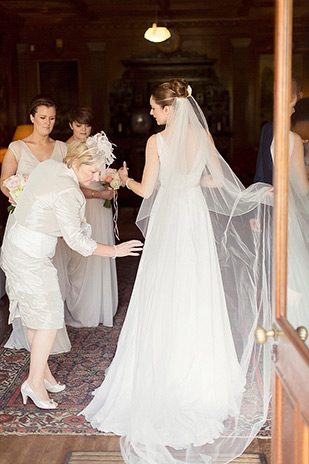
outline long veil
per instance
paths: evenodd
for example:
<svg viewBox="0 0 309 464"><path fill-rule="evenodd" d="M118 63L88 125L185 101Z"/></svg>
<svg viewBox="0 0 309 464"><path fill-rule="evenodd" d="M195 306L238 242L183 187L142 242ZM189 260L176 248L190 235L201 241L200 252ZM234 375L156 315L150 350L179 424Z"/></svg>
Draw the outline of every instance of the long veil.
<svg viewBox="0 0 309 464"><path fill-rule="evenodd" d="M271 226L273 195L268 184L255 184L246 189L232 171L215 147L203 113L194 98L191 96L187 98L176 98L163 137L166 157L160 160L162 173L159 177L157 188L149 199L143 201L137 219L137 225L146 236L148 223L158 190L164 187L166 196L174 188L184 189L188 182L200 187L204 194L205 206L210 213L223 283L230 324L239 364L246 381L245 388L239 399L238 412L232 417L227 417L221 435L211 442L196 446L189 443L177 450L168 446L147 421L147 417L143 418L145 436L143 440L134 436L134 417L131 434L121 438L121 448L125 461L131 464L150 463L170 464L177 463L220 463L229 462L242 453L258 432L266 420L270 401L271 361L270 344L256 345L254 338L254 330L259 325L270 328L272 319L271 310L271 242L272 230ZM194 251L199 257L199 248Z"/></svg>
<svg viewBox="0 0 309 464"><path fill-rule="evenodd" d="M289 144L290 149L289 168L289 204L288 209L289 213L288 218L288 261L287 296L287 318L294 328L301 326L309 327L309 285L308 287L309 276L309 183L306 172L305 163L300 161L297 155L297 150L294 150L295 140L298 136L290 131ZM275 140L272 147L275 147ZM307 346L309 342L307 338Z"/></svg>

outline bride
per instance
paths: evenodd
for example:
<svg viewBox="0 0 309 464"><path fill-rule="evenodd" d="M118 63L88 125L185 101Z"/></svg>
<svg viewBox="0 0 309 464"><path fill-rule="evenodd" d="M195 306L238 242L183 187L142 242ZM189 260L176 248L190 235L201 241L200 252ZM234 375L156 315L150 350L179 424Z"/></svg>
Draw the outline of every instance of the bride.
<svg viewBox="0 0 309 464"><path fill-rule="evenodd" d="M270 391L270 359L269 346L255 346L253 332L257 325L269 326L271 320L269 274L269 262L264 258L270 256L270 228L272 195L267 184L255 184L246 190L216 150L205 119L186 80L175 79L155 87L150 99L151 113L159 125L166 125L165 129L147 141L145 166L141 183L129 178L126 164L119 172L128 189L145 198L136 221L146 237L144 249L126 318L119 340L116 354L103 383L94 393L94 399L81 413L99 430L119 435L124 462L132 464L207 463L229 462L242 453L266 420ZM252 231L249 224L253 213L259 221L261 232Z"/></svg>

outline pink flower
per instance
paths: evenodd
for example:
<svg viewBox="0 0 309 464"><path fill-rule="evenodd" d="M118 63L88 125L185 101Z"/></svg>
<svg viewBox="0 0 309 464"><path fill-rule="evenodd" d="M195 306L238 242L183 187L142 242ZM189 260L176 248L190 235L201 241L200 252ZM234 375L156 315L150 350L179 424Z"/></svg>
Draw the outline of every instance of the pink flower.
<svg viewBox="0 0 309 464"><path fill-rule="evenodd" d="M11 191L12 190L14 190L18 187L20 183L20 178L16 176L13 176L4 181L4 185Z"/></svg>
<svg viewBox="0 0 309 464"><path fill-rule="evenodd" d="M107 175L104 180L107 184L108 183L112 182L113 179L111 175Z"/></svg>
<svg viewBox="0 0 309 464"><path fill-rule="evenodd" d="M27 176L25 176L19 173L19 174L14 175L9 177L8 179L4 180L3 185L9 190L11 198L16 204L24 188L25 184L27 180ZM8 212L13 212L13 211L15 207L13 204L8 207Z"/></svg>

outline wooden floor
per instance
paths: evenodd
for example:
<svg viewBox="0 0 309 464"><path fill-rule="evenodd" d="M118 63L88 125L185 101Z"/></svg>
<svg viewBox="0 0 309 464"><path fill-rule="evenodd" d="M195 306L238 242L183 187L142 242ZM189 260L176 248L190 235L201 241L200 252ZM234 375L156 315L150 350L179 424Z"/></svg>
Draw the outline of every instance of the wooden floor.
<svg viewBox="0 0 309 464"><path fill-rule="evenodd" d="M37 435L17 436L13 435L7 436L0 435L0 464L63 464L66 456L69 451L119 451L119 442L118 437L112 436L54 436L41 436ZM270 455L270 440L264 439L255 439L252 444L248 447L247 451L263 453L266 459L267 464L271 464Z"/></svg>

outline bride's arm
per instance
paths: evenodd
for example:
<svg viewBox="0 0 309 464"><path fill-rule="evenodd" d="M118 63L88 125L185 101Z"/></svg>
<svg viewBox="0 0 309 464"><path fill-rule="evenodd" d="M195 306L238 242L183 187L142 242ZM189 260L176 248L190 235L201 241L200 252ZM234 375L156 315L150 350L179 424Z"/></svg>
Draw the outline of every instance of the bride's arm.
<svg viewBox="0 0 309 464"><path fill-rule="evenodd" d="M122 182L131 190L136 194L144 198L149 198L153 191L155 187L159 172L159 158L157 150L156 135L153 135L148 139L146 147L145 164L144 168L141 182L138 182L128 177L128 172L125 161L123 167L119 170L119 174Z"/></svg>

